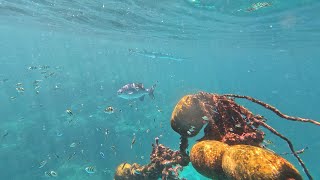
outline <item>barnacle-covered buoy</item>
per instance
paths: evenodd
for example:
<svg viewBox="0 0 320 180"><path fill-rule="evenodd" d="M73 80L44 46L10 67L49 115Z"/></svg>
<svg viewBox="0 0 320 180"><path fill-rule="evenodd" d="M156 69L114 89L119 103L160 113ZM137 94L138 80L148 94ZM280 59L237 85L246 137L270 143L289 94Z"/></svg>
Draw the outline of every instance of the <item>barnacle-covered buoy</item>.
<svg viewBox="0 0 320 180"><path fill-rule="evenodd" d="M180 99L180 100L176 105L172 113L171 120L171 128L182 136L187 137L192 137L197 135L204 125L202 117L205 116L204 105L195 95L187 95Z"/></svg>
<svg viewBox="0 0 320 180"><path fill-rule="evenodd" d="M226 144L218 141L210 140L207 140L196 143L192 148L190 154L190 160L194 168L201 174L209 178L218 179L226 179L224 173L222 169L222 157L224 153L228 148L229 146Z"/></svg>
<svg viewBox="0 0 320 180"><path fill-rule="evenodd" d="M297 169L290 163L285 159L274 153L265 149L258 147L246 145L235 145L230 147L225 152L222 159L222 166L223 170L228 178L236 180L250 180L255 179L272 180L276 179L291 180L303 180Z"/></svg>

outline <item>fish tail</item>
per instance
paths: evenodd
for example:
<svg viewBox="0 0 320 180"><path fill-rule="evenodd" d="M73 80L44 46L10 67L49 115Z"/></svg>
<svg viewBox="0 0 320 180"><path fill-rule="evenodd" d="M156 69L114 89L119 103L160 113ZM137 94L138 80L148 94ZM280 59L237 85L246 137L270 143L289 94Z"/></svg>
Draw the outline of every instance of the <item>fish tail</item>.
<svg viewBox="0 0 320 180"><path fill-rule="evenodd" d="M149 90L149 96L152 98L150 99L155 99L154 92L156 85L155 83Z"/></svg>

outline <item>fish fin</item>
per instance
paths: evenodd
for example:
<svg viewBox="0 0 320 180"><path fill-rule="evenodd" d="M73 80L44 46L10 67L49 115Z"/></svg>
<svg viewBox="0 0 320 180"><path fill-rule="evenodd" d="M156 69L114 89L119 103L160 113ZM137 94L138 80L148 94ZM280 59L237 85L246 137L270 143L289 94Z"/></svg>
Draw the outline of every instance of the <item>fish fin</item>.
<svg viewBox="0 0 320 180"><path fill-rule="evenodd" d="M149 94L149 97L150 95L151 99L155 99L154 92L154 90L156 86L156 84L155 84L148 90Z"/></svg>
<svg viewBox="0 0 320 180"><path fill-rule="evenodd" d="M144 101L144 97L146 96L143 96L139 98L141 100L139 101Z"/></svg>
<svg viewBox="0 0 320 180"><path fill-rule="evenodd" d="M130 95L134 93L131 91L127 93Z"/></svg>

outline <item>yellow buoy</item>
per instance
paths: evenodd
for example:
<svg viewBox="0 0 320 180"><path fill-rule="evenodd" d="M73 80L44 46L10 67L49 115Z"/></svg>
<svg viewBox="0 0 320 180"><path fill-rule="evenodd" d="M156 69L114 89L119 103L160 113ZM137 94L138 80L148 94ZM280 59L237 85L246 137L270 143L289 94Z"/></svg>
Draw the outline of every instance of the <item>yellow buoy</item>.
<svg viewBox="0 0 320 180"><path fill-rule="evenodd" d="M224 171L228 178L235 180L283 180L303 180L297 169L290 163L285 159L274 153L265 149L258 147L246 145L236 145L234 146L230 146L223 156L222 161L222 167Z"/></svg>
<svg viewBox="0 0 320 180"><path fill-rule="evenodd" d="M218 141L210 140L207 140L196 143L192 148L190 154L190 160L194 168L201 174L209 178L218 179L226 179L224 173L222 169L222 157L224 153L228 148L229 146L226 144Z"/></svg>

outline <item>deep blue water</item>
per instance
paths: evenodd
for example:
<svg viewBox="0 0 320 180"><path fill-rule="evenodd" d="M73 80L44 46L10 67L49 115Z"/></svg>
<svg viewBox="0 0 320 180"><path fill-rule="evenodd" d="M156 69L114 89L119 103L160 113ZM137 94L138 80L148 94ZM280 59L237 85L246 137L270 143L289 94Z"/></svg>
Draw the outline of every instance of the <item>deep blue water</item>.
<svg viewBox="0 0 320 180"><path fill-rule="evenodd" d="M251 96L272 104L288 115L297 116L320 120L318 105L320 98L319 72L320 62L320 28L319 13L320 3L315 0L270 1L271 5L249 12L245 11L258 1L189 0L171 1L154 1L128 0L114 1L94 0L90 1L58 0L0 0L0 142L0 178L13 180L28 179L45 179L44 171L55 170L59 175L55 179L112 179L116 166L123 162L147 164L154 138L161 135L160 142L176 150L179 145L179 136L170 128L170 119L173 108L180 98L187 94L203 91L222 94L231 93ZM320 178L319 162L320 134L319 127L311 124L288 121L280 118L258 106L246 101L237 101L255 113L264 115L268 119L268 123L292 140L296 149L310 147L301 156L315 180ZM117 89L130 82L142 82L147 88L156 83L155 100L146 97L144 101L127 101L116 96ZM274 141L270 148L279 153L288 152L289 148L285 142L266 131L268 139ZM193 171L191 164L182 174L190 180L205 179ZM295 165L302 175L306 177L299 163L288 154L285 158ZM98 171L94 174L87 174L83 168L94 165ZM108 106L112 106L117 110L112 114L105 114L104 109ZM17 93L17 83L21 83L25 93ZM138 141L130 148L134 132ZM65 111L71 108L74 114L71 118ZM40 162L46 160L47 164L42 168L38 168ZM72 142L81 143L73 148L69 147ZM100 152L105 153L105 158L100 157ZM38 66L50 66L41 70ZM108 136L105 135L106 129L110 130Z"/></svg>

